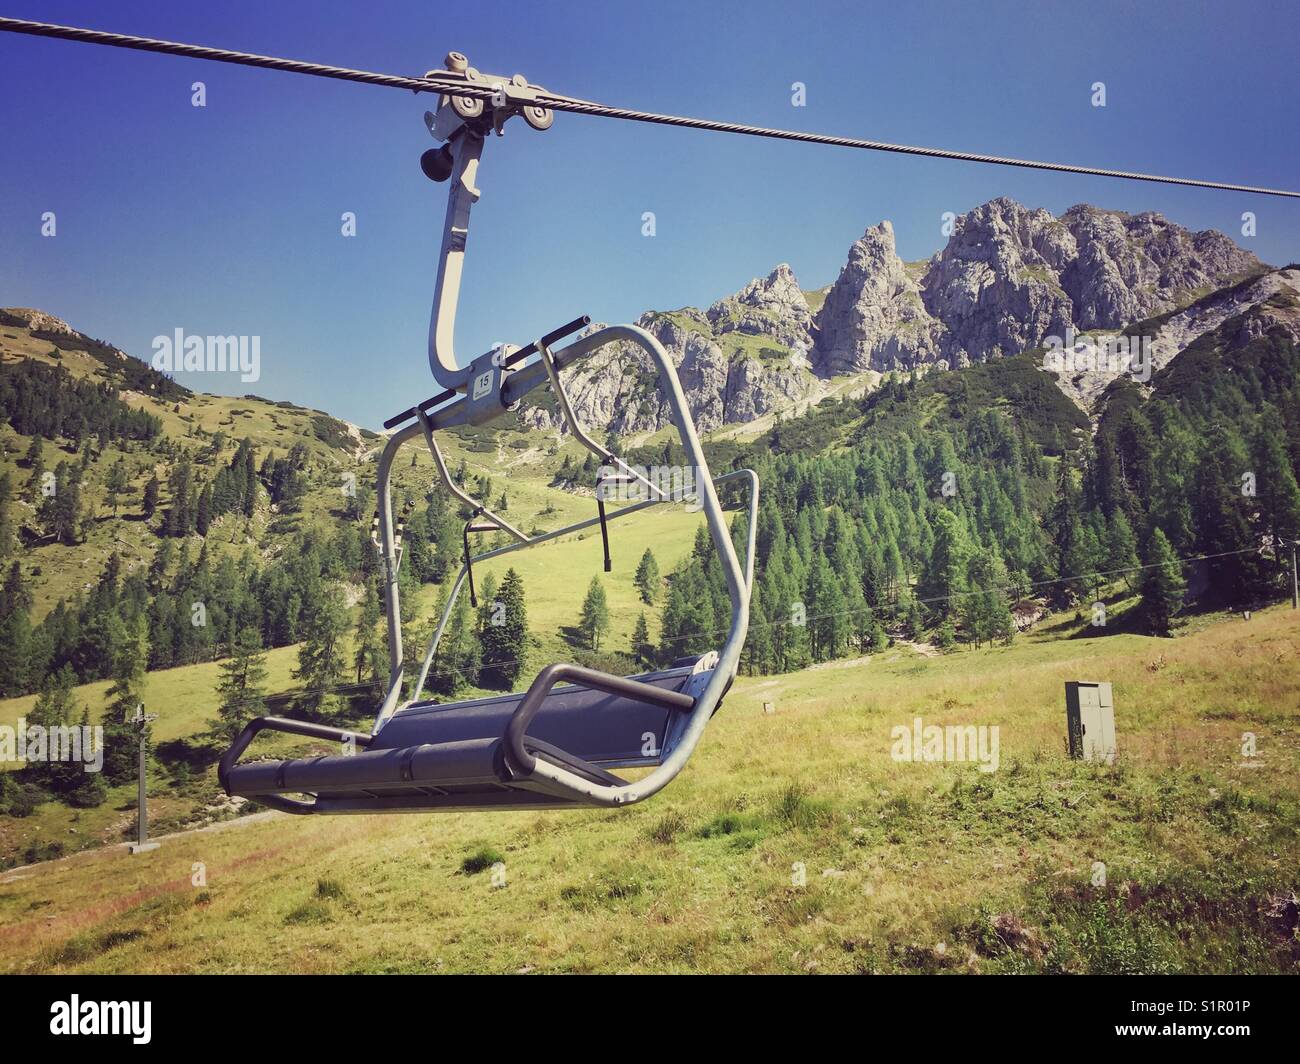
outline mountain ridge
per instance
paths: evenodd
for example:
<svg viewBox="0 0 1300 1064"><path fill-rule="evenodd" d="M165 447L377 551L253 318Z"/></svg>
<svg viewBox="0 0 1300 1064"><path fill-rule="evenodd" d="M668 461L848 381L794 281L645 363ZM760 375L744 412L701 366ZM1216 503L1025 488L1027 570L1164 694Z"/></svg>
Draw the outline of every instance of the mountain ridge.
<svg viewBox="0 0 1300 1064"><path fill-rule="evenodd" d="M699 428L704 432L824 398L838 378L859 377L868 389L885 373L954 368L1039 348L1050 336L1064 337L1067 330L1117 332L1133 324L1182 309L1209 294L1273 269L1214 229L1194 232L1151 211L1131 214L1078 203L1058 217L1001 196L954 219L947 244L927 260L908 264L898 256L891 222L876 223L851 245L844 265L815 308L785 262L704 311L694 307L644 313L637 321L664 344L679 372ZM586 424L622 433L652 433L670 424L668 409L643 355L630 345L616 345L573 367L567 383L576 413ZM533 403L522 414L528 428L562 430L555 409Z"/></svg>

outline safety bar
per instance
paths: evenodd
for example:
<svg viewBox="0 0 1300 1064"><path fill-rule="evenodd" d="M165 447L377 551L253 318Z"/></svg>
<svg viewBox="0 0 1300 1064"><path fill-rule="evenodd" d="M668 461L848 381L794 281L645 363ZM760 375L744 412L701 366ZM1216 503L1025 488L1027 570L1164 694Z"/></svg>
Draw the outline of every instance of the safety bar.
<svg viewBox="0 0 1300 1064"><path fill-rule="evenodd" d="M582 329L592 322L589 316L583 315L549 333L543 335L540 340L541 344L548 347L559 340ZM505 357L504 366L511 366L534 354L539 352L538 341L534 341Z"/></svg>
<svg viewBox="0 0 1300 1064"><path fill-rule="evenodd" d="M621 341L640 348L654 366L688 463L699 472L699 504L704 514L728 590L732 618L716 666L693 681L694 706L660 765L643 779L622 785L601 784L544 761L537 762L532 779L556 795L587 804L615 806L637 802L658 792L679 773L697 745L711 715L737 670L748 622L751 578L749 566L741 569L676 368L660 342L645 329L632 325L612 325L587 333L549 358L539 349L539 358L507 374L500 388L500 402L507 408L534 388L554 378L557 371L612 342ZM469 402L463 398L400 428L388 441L380 457L378 476L390 651L390 693L375 722L376 733L396 711L395 692L402 679L402 645L389 484L393 459L402 444L423 432L427 440L436 430L466 423ZM487 557L552 537L518 535L519 542L487 553ZM422 673L428 668L449 614L445 610ZM619 515L641 507L644 503L622 508ZM463 581L463 572L451 594L456 595ZM751 518L749 539L753 540L754 522Z"/></svg>
<svg viewBox="0 0 1300 1064"><path fill-rule="evenodd" d="M559 374L559 364L543 340L536 343L539 356L539 364L545 368L549 382L563 417L575 439L604 463L615 465L622 476L640 483L652 493L665 494L661 489L636 472L609 449L595 442L578 420ZM603 514L603 501L598 489L597 498ZM607 558L606 571L610 571ZM598 478L597 489L601 485Z"/></svg>
<svg viewBox="0 0 1300 1064"><path fill-rule="evenodd" d="M341 729L319 723L272 716L256 718L247 724L228 751L222 757L218 766L218 777L222 788L228 791L228 774L257 735L265 729L315 738L344 742L351 741L362 748L369 745L375 740L373 735ZM300 808L287 810L293 812L309 811L311 804L281 798L282 802L289 803Z"/></svg>
<svg viewBox="0 0 1300 1064"><path fill-rule="evenodd" d="M685 694L573 664L558 663L542 668L512 715L506 729L504 753L509 767L519 774L530 775L537 769L537 759L525 749L524 743L528 727L553 687L567 681L620 697L638 701L671 710L688 712L695 706L695 699ZM596 768L576 758L585 767Z"/></svg>
<svg viewBox="0 0 1300 1064"><path fill-rule="evenodd" d="M463 530L463 562L469 585L471 605L477 609L478 604L472 572L472 559L469 546L469 534L481 534L502 531L497 525L474 525L474 516L466 523Z"/></svg>
<svg viewBox="0 0 1300 1064"><path fill-rule="evenodd" d="M614 474L607 477L598 475L595 485L599 521L603 552L603 569L607 573L612 572L612 567L606 511L603 494L604 485L609 482L622 483L628 483L633 482L631 478L618 474Z"/></svg>
<svg viewBox="0 0 1300 1064"><path fill-rule="evenodd" d="M529 542L516 542L488 550L473 556L463 564L444 605L443 612L427 647L420 672L412 689L412 698L418 698L425 685L433 660L462 588L471 574L472 565L544 543L595 526L601 519L595 516L533 537ZM742 477L748 482L749 494L744 580L746 589L752 593L755 552L759 483L755 472L744 467L716 477L712 483L716 486ZM376 716L373 732L377 734L384 724L397 710L401 680L399 675ZM607 515L609 522L668 501L661 497L647 499L625 506Z"/></svg>
<svg viewBox="0 0 1300 1064"><path fill-rule="evenodd" d="M459 392L454 389L447 389L396 415L383 423L384 429L392 429L417 416L422 413L426 414L444 402L455 397ZM543 344L549 345L578 331L591 323L591 318L585 314L546 334L541 339ZM504 366L511 366L537 352L537 342L534 341L505 357Z"/></svg>
<svg viewBox="0 0 1300 1064"><path fill-rule="evenodd" d="M530 537L497 515L483 503L469 495L457 486L446 466L445 460L433 434L433 428L427 415L419 412L418 419L441 479L451 494L472 510L475 516L482 515L494 523L496 527L520 542L527 542Z"/></svg>

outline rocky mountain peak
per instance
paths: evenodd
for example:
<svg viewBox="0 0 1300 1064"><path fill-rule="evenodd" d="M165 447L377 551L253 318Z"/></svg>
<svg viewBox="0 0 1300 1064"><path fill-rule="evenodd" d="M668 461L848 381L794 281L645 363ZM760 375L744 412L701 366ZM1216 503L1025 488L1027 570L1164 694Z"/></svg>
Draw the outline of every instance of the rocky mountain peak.
<svg viewBox="0 0 1300 1064"><path fill-rule="evenodd" d="M845 263L814 315L791 267L784 263L703 311L692 307L643 315L640 323L662 342L677 366L701 430L752 419L824 395L833 376L928 367L951 368L1034 349L1069 330L1117 329L1187 306L1200 297L1267 269L1221 232L1192 232L1154 212L1128 214L1079 203L1058 217L1000 196L956 218L946 245L927 260L905 264L898 255L893 227L887 220L871 226L850 246ZM667 412L644 359L629 351L586 360L571 389L578 412L590 426L652 432L668 423ZM529 415L539 424L554 424L553 416L538 408Z"/></svg>
<svg viewBox="0 0 1300 1064"><path fill-rule="evenodd" d="M947 245L932 262L921 282L922 299L929 314L943 323L938 346L943 360L951 367L1013 354L1040 343L1045 336L1063 331L1072 319L1072 304L1060 284L1059 273L1077 254L1077 244L1067 228L1045 209L1030 209L1008 198L998 198L958 218Z"/></svg>
<svg viewBox="0 0 1300 1064"><path fill-rule="evenodd" d="M741 304L761 309L788 310L792 313L807 315L807 303L793 270L787 263L780 263L764 278L756 278L734 295L718 301L710 307L709 315L712 320L721 309L736 304Z"/></svg>
<svg viewBox="0 0 1300 1064"><path fill-rule="evenodd" d="M81 335L65 321L45 312L31 308L0 308L0 322L37 332L60 335L75 336Z"/></svg>
<svg viewBox="0 0 1300 1064"><path fill-rule="evenodd" d="M1192 233L1154 212L1131 215L1080 203L1057 218L1043 208L1031 208L1001 196L956 218L947 245L919 270L905 267L896 254L892 228L886 222L871 228L851 247L847 261L817 318L815 363L821 373L835 374L871 368L883 371L927 363L951 367L1015 354L1041 345L1048 336L1063 336L1066 329L1119 328L1187 304L1197 296L1264 269L1255 257L1218 232Z"/></svg>
<svg viewBox="0 0 1300 1064"><path fill-rule="evenodd" d="M1074 304L1074 324L1079 328L1116 328L1172 310L1211 290L1218 288L1264 268L1257 258L1217 231L1192 232L1152 211L1131 215L1081 204L1071 208L1060 218L1078 243L1078 256L1061 274L1061 283Z"/></svg>
<svg viewBox="0 0 1300 1064"><path fill-rule="evenodd" d="M897 254L893 227L887 220L869 228L850 248L847 262L830 289L816 319L816 352L814 361L819 373L830 375L865 371L909 368L937 356L936 340L940 326L927 313L917 284Z"/></svg>
<svg viewBox="0 0 1300 1064"><path fill-rule="evenodd" d="M734 295L717 301L707 311L707 320L718 335L735 332L756 336L769 336L786 347L808 347L810 342L809 331L812 316L807 301L790 266L782 262L764 278L756 278Z"/></svg>

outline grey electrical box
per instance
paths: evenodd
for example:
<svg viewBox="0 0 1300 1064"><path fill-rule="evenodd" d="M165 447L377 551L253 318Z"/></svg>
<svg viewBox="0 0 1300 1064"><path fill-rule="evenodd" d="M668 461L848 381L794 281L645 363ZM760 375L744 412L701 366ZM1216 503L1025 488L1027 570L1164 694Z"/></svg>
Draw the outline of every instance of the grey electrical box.
<svg viewBox="0 0 1300 1064"><path fill-rule="evenodd" d="M1116 739L1112 690L1110 682L1066 682L1066 706L1070 757L1113 763L1116 751Z"/></svg>

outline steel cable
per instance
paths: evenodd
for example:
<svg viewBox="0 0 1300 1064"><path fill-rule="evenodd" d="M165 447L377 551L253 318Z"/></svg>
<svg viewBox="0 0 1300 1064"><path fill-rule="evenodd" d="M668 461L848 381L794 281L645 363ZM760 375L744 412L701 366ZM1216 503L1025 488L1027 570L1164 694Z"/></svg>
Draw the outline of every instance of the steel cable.
<svg viewBox="0 0 1300 1064"><path fill-rule="evenodd" d="M1300 192L1239 184L1033 160L971 152L899 144L842 136L778 129L620 108L555 94L538 93L537 104L556 111L731 134L967 162L1293 198L1300 198ZM0 17L0 30L255 67L414 91L444 93L449 85L432 79L386 74L89 29ZM456 84L454 95L491 100L495 91L493 87Z"/></svg>

